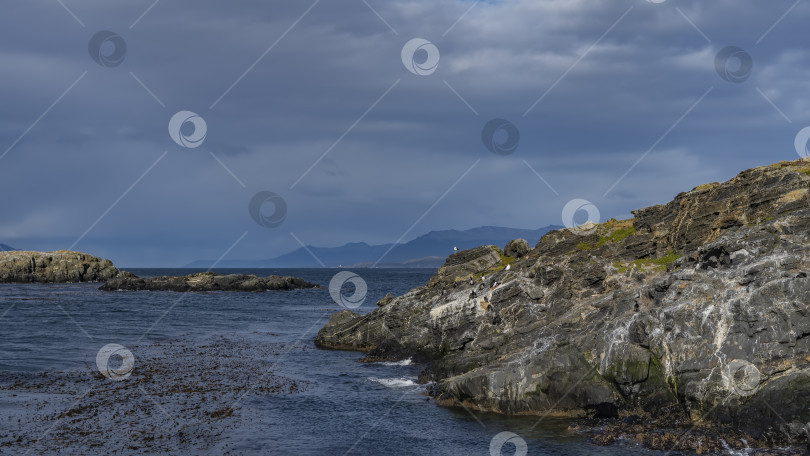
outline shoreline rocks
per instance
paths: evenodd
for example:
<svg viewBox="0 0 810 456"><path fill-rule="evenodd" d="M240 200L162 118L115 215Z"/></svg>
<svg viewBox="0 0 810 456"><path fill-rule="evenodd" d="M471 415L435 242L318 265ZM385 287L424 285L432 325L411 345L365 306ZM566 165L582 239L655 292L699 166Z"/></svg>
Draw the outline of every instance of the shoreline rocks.
<svg viewBox="0 0 810 456"><path fill-rule="evenodd" d="M200 292L222 291L243 292L258 292L265 291L319 288L319 285L311 283L299 278L289 276L285 277L272 275L267 277L258 277L254 275L240 274L218 275L212 272L190 274L186 276L168 276L141 278L133 275L117 277L109 280L99 289L103 291L164 291L187 292L191 291Z"/></svg>
<svg viewBox="0 0 810 456"><path fill-rule="evenodd" d="M416 288L365 315L344 312L334 315L314 339L318 347L364 351L373 359L411 359L427 363L419 380L437 382L429 389L439 404L508 414L592 416L594 410L615 410L618 417L628 417L642 410L672 410L673 422L706 430L705 439L687 438L678 444L694 452L725 443L723 436L745 435L753 445L776 447L786 442L805 441L810 414L806 399L810 388L810 162L800 160L747 170L727 182L704 185L676 196L673 202L636 211L632 220L613 220L579 230L559 230L548 233L529 252L511 242L508 256L492 245L455 253L424 287ZM649 419L645 423L612 427L609 440L628 438L653 446L668 439L647 439L642 429L653 435L665 425Z"/></svg>

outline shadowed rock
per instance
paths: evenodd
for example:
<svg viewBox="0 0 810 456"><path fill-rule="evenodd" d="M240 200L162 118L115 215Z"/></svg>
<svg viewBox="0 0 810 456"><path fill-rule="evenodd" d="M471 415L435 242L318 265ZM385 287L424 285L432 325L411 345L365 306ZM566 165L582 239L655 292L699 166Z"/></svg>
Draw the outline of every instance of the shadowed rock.
<svg viewBox="0 0 810 456"><path fill-rule="evenodd" d="M760 442L779 442L804 437L803 427L810 419L806 398L810 393L810 191L810 162L799 160L744 171L728 182L705 185L681 194L669 203L636 211L632 220L604 222L587 231L559 230L548 233L531 250L519 256L511 245L507 250L519 257L508 270L498 248L486 246L453 254L427 285L390 300L367 315L343 313L329 321L314 340L319 347L364 350L373 359L412 357L428 364L420 380L439 382L430 390L440 403L512 414L552 414L576 416L616 416L640 410L673 410L682 415L670 421L729 426Z"/></svg>

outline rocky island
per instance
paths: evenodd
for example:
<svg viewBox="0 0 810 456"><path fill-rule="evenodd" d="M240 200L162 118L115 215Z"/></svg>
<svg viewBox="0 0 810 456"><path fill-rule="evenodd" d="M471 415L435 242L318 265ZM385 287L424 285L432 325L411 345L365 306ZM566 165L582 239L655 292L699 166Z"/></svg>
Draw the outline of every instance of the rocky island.
<svg viewBox="0 0 810 456"><path fill-rule="evenodd" d="M104 291L130 290L149 291L176 291L180 292L195 291L235 291L250 292L315 288L320 286L295 277L285 277L272 275L264 278L246 274L237 274L219 275L212 272L203 272L179 277L167 276L144 278L133 276L120 276L107 281L100 289Z"/></svg>
<svg viewBox="0 0 810 456"><path fill-rule="evenodd" d="M67 283L90 282L104 282L123 274L113 264L110 260L104 260L85 253L63 250L52 252L17 251L6 251L0 252L0 283Z"/></svg>
<svg viewBox="0 0 810 456"><path fill-rule="evenodd" d="M318 347L364 351L368 360L412 358L426 364L420 381L435 382L429 391L440 404L508 414L606 418L593 439L606 444L623 437L650 447L703 453L750 446L771 447L806 441L810 414L810 231L810 161L797 160L744 171L727 182L702 185L665 204L632 212L635 218L549 232L533 248L524 241L512 241L502 252L497 246L484 246L453 254L426 285L398 297L387 296L367 316L345 311L333 315L314 340Z"/></svg>
<svg viewBox="0 0 810 456"><path fill-rule="evenodd" d="M61 283L106 282L99 289L105 291L123 290L199 292L216 291L250 292L315 288L320 286L295 277L268 276L264 278L246 274L219 275L212 272L197 273L179 277L157 277L141 278L129 272L117 269L110 260L98 258L85 253L70 251L40 252L23 251L0 252L0 283Z"/></svg>

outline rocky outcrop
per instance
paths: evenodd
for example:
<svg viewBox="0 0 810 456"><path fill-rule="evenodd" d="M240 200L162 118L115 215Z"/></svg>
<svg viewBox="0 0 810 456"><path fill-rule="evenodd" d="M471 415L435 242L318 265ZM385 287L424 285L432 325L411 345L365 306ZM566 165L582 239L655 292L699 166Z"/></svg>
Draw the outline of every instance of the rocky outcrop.
<svg viewBox="0 0 810 456"><path fill-rule="evenodd" d="M108 291L128 290L133 291L174 291L181 292L194 291L198 292L219 291L253 292L266 291L317 288L317 285L295 277L285 277L272 275L267 277L258 277L254 275L240 274L219 275L211 272L197 273L179 277L171 276L140 278L133 275L121 276L109 280L99 290Z"/></svg>
<svg viewBox="0 0 810 456"><path fill-rule="evenodd" d="M457 252L448 257L445 263L429 281L428 287L439 283L454 284L459 281L467 279L472 277L472 275L496 266L502 261L502 257L498 248L490 245Z"/></svg>
<svg viewBox="0 0 810 456"><path fill-rule="evenodd" d="M806 399L810 390L810 164L800 160L744 171L728 182L705 185L679 195L671 203L635 211L633 220L611 220L587 230L561 230L548 233L528 252L514 262L492 245L453 254L427 285L390 300L367 315L337 313L319 333L315 342L319 347L367 351L375 359L413 357L428 364L421 380L437 382L432 392L441 403L512 414L569 414L575 417L614 407L622 414L635 410L678 410L688 422L728 426L758 441L803 438L810 414Z"/></svg>
<svg viewBox="0 0 810 456"><path fill-rule="evenodd" d="M104 260L84 253L69 251L41 252L20 251L0 252L0 283L29 283L33 282L52 283L103 282L119 276L128 274L120 271L108 260Z"/></svg>

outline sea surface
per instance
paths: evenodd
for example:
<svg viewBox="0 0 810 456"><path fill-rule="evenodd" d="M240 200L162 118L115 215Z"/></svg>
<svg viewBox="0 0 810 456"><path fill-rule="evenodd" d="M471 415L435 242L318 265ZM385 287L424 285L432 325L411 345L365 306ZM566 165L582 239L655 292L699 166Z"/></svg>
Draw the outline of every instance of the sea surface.
<svg viewBox="0 0 810 456"><path fill-rule="evenodd" d="M235 413L250 417L220 434L206 454L222 454L226 448L231 454L322 455L491 455L492 438L504 431L513 432L526 441L527 455L656 455L665 453L646 450L631 444L601 447L590 444L587 437L568 429L568 422L558 419L531 417L518 418L439 407L425 397L425 387L415 383L422 366L411 363L359 363L360 353L316 349L312 341L331 313L344 309L332 300L327 288L337 269L220 269L218 274L235 273L294 275L322 285L323 289L257 293L100 292L97 284L39 285L0 284L0 373L87 371L94 366L99 349L110 342L132 348L137 371L139 354L147 345L181 340L193 347L220 336L234 338L259 346L274 344L295 349L281 350L273 361L272 372L298 381L308 386L296 394L259 395L247 393ZM355 269L368 285L367 297L357 312L372 312L376 302L387 293L400 294L426 283L433 271L408 269ZM6 424L21 413L23 399L0 390L0 435L21 431ZM140 276L188 274L197 270L179 269L131 269ZM60 453L58 443L42 441L31 454ZM506 443L500 454L513 455L516 447ZM104 446L87 449L87 454L104 454Z"/></svg>

